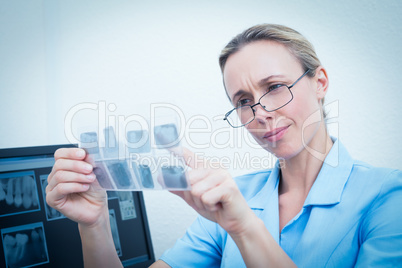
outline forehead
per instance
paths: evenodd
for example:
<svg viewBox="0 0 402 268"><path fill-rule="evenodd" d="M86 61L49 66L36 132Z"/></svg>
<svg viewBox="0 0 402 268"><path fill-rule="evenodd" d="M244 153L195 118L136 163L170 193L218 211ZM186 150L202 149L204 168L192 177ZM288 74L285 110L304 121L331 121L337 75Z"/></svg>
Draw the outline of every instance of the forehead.
<svg viewBox="0 0 402 268"><path fill-rule="evenodd" d="M250 43L243 47L238 51L230 56L227 60L223 74L226 89L228 92L229 96L239 89L243 89L245 83L257 85L260 80L272 75L281 75L286 76L287 74L298 73L302 68L296 57L290 52L288 48L281 44L273 41L262 40Z"/></svg>

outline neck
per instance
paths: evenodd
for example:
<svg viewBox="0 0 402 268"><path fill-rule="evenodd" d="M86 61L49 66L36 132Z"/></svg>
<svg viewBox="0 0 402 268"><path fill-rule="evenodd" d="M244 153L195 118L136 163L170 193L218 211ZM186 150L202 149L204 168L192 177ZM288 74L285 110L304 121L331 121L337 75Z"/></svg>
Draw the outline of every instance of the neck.
<svg viewBox="0 0 402 268"><path fill-rule="evenodd" d="M296 191L300 194L306 197L315 181L322 166L325 158L328 154L333 144L331 139L326 130L325 124L323 121L319 127L318 131L308 143L306 143L302 151L292 158L284 160L285 159L280 160L281 168L281 179L279 187L279 194Z"/></svg>

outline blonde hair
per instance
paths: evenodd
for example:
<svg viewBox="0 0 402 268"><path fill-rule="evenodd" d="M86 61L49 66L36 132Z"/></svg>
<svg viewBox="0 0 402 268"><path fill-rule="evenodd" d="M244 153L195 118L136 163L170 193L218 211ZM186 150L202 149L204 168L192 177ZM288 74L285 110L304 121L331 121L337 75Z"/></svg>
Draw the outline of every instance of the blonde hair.
<svg viewBox="0 0 402 268"><path fill-rule="evenodd" d="M284 45L299 61L305 71L310 70L308 76L312 77L315 76L315 71L321 64L312 45L305 37L295 30L285 26L276 24L260 24L247 29L233 38L224 48L221 52L219 59L220 69L223 73L226 62L230 55L234 54L246 45L252 42L263 40L273 41Z"/></svg>

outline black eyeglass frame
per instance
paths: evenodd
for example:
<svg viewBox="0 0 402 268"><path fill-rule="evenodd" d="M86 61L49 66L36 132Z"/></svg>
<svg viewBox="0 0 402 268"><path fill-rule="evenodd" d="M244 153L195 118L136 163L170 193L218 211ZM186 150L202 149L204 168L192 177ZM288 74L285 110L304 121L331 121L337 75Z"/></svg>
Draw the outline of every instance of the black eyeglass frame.
<svg viewBox="0 0 402 268"><path fill-rule="evenodd" d="M237 128L242 127L252 122L255 118L255 111L254 107L258 105L260 105L264 110L268 112L272 112L282 108L283 107L290 103L293 99L293 94L291 90L290 89L295 86L297 82L298 82L306 75L310 72L310 69L309 69L293 83L289 86L283 84L283 86L287 87L291 95L291 99L288 102L281 106L275 109L271 110L267 110L260 102L263 97L264 97L271 92L269 91L267 92L260 97L258 102L252 105L245 105L238 107L234 108L225 114L225 116L223 120L227 121L230 126L234 128ZM242 108L244 107L250 107L253 112L253 119L246 123L239 126L233 126L228 119L228 117L230 114L238 109Z"/></svg>

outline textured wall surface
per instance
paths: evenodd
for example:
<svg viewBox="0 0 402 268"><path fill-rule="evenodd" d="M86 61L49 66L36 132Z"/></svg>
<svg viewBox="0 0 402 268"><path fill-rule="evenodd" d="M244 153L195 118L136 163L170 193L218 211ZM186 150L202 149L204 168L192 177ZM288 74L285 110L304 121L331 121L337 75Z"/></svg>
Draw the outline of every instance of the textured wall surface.
<svg viewBox="0 0 402 268"><path fill-rule="evenodd" d="M300 31L313 43L322 62L329 74L330 86L326 101L330 106L330 132L341 139L354 157L378 166L386 166L401 169L401 139L402 91L400 87L402 48L402 20L401 16L402 2L397 0L339 1L265 1L134 1L128 0L106 1L87 0L81 1L40 0L26 1L0 0L0 112L1 132L0 147L10 147L66 143L65 127L75 129L80 125L96 121L101 115L95 110L82 111L66 123L66 117L73 108L85 103L112 105L116 109L106 109L103 115L114 117L138 114L150 116L150 105L161 102L177 105L189 121L196 116L209 119L212 129L206 130L207 124L201 120L192 121L191 128L204 128L204 133L194 133L182 142L196 151L207 155L232 159L246 155L267 161L262 165L231 165L230 170L234 176L272 165L275 159L253 145L242 131L217 133L227 125L218 118L231 108L223 89L217 60L220 50L230 38L247 27L264 22L285 24ZM179 198L167 192L144 192L155 253L157 258L180 237L195 218L197 214Z"/></svg>

